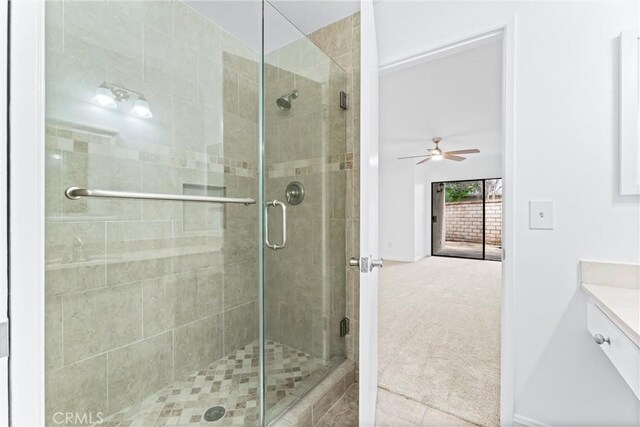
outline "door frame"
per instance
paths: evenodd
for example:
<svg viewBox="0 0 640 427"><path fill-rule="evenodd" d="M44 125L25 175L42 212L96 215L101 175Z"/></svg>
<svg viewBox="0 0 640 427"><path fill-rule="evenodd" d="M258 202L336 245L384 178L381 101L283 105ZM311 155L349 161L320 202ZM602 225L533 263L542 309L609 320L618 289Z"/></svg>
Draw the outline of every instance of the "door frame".
<svg viewBox="0 0 640 427"><path fill-rule="evenodd" d="M3 83L0 95L0 107L1 115L5 118L0 124L0 146L4 147L0 151L0 204L5 214L8 209L7 191L8 187L8 129L7 125L8 109L8 60L8 1L0 3L0 42L2 46L0 56L0 79ZM0 247L0 324L8 322L8 297L9 293L8 282L8 228L7 216L3 214L0 218L0 239L2 243ZM8 358L0 354L0 426L9 425L9 393ZM3 335L3 330L0 328L0 348L8 344L8 337Z"/></svg>
<svg viewBox="0 0 640 427"><path fill-rule="evenodd" d="M360 131L360 199L359 250L360 263L359 286L359 322L357 327L359 336L358 344L359 354L359 425L364 426L373 426L375 422L378 382L377 378L378 366L377 352L378 346L377 328L378 320L378 295L379 269L370 267L371 260L379 257L378 224L379 189L378 180L378 112L379 64L378 58L374 6L374 0L361 0L361 21L360 84L361 88Z"/></svg>
<svg viewBox="0 0 640 427"><path fill-rule="evenodd" d="M486 181L497 180L502 180L502 178L493 177L495 178L486 178L470 179L458 180L434 181L430 183L431 189L431 228L430 255L433 256L453 258L464 259L490 261L500 261L502 260L488 259L486 257L486 193L485 195L486 187ZM434 184L442 184L464 182L476 182L478 181L482 181L482 195L483 207L482 212L483 216L482 235L482 258L477 258L460 256L450 255L435 254L433 242L434 241L433 224L433 220L434 216L433 207L434 196L433 189Z"/></svg>
<svg viewBox="0 0 640 427"><path fill-rule="evenodd" d="M413 55L381 65L379 69L381 75L397 71L439 58L480 46L499 39L502 41L502 130L501 134L503 194L502 235L503 250L502 269L501 341L500 421L503 426L513 424L515 393L515 358L514 311L515 265L516 254L515 245L515 201L513 196L515 187L515 152L516 148L515 127L515 62L516 42L515 37L516 17L514 16L504 22L477 33L472 33L446 43L437 45Z"/></svg>
<svg viewBox="0 0 640 427"><path fill-rule="evenodd" d="M45 418L44 337L44 206L44 88L44 31L44 0L26 1L12 1L10 5L10 67L9 148L10 152L9 177L9 219L10 223L9 264L10 273L9 286L11 290L9 302L11 337L9 363L10 425L44 425Z"/></svg>

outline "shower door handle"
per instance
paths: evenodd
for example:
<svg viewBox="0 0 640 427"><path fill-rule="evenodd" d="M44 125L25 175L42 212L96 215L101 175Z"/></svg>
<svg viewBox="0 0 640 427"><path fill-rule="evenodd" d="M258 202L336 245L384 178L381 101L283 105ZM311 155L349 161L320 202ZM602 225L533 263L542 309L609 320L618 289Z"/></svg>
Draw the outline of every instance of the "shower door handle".
<svg viewBox="0 0 640 427"><path fill-rule="evenodd" d="M266 204L265 213L265 240L266 246L274 250L282 249L286 246L287 240L287 224L286 207L284 203L274 199ZM280 207L282 210L282 239L281 243L271 243L269 239L269 219L268 212L271 207Z"/></svg>

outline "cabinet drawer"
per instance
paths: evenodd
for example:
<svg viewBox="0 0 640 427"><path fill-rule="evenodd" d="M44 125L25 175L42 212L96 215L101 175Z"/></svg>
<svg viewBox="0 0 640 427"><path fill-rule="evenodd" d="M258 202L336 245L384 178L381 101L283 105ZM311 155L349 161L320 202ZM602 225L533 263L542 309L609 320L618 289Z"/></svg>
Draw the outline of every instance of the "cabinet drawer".
<svg viewBox="0 0 640 427"><path fill-rule="evenodd" d="M598 334L602 335L604 339L608 339L611 343L605 342L599 345L618 371L622 376L638 398L640 399L640 350L603 312L593 301L589 301L588 308L588 330L594 338ZM598 345L594 340L594 345Z"/></svg>

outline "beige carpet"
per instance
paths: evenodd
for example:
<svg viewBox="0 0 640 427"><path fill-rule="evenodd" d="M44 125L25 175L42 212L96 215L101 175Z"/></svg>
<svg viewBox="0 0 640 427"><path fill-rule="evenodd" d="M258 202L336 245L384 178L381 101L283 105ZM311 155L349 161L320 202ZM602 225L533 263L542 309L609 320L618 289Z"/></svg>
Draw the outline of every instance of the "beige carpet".
<svg viewBox="0 0 640 427"><path fill-rule="evenodd" d="M465 420L484 426L499 426L501 262L430 257L416 263L386 263L381 271L379 297L379 386Z"/></svg>

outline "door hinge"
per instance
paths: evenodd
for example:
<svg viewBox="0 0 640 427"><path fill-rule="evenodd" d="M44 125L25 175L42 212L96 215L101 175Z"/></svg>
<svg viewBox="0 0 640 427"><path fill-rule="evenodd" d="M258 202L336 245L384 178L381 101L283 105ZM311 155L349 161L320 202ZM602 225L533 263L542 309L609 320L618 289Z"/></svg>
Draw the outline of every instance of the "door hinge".
<svg viewBox="0 0 640 427"><path fill-rule="evenodd" d="M0 323L0 358L4 358L9 356L9 335L8 321Z"/></svg>
<svg viewBox="0 0 640 427"><path fill-rule="evenodd" d="M345 317L340 322L340 337L343 337L349 334L350 330L350 321L349 319Z"/></svg>
<svg viewBox="0 0 640 427"><path fill-rule="evenodd" d="M340 108L342 108L344 110L348 110L349 107L348 102L348 96L346 92L344 91L340 91Z"/></svg>

